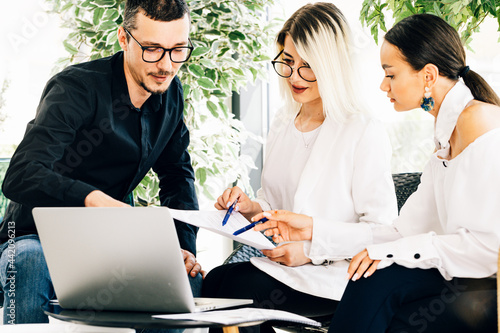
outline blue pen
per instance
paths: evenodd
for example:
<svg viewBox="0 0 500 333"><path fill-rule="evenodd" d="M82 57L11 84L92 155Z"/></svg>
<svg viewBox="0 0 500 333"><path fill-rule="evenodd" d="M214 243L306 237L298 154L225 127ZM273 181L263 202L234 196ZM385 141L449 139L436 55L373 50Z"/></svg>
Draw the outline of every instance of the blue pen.
<svg viewBox="0 0 500 333"><path fill-rule="evenodd" d="M230 206L227 212L224 217L223 221L222 222L222 226L226 226L225 225L227 222L238 201L238 199L236 199L234 203Z"/></svg>
<svg viewBox="0 0 500 333"><path fill-rule="evenodd" d="M268 219L264 217L258 221L252 223L234 232L233 235L235 235L235 236L240 234L251 229L258 224L264 223L264 222L268 221Z"/></svg>

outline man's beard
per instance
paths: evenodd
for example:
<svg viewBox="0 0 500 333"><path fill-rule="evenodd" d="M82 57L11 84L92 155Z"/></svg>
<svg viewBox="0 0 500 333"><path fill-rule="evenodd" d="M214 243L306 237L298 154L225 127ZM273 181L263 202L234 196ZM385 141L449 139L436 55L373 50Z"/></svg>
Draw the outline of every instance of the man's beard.
<svg viewBox="0 0 500 333"><path fill-rule="evenodd" d="M160 95L166 92L167 91L170 84L165 88L157 90L153 90L153 89L149 87L147 87L143 80L140 84L142 88L153 95ZM153 73L148 73L148 75L162 76L166 76L171 77L175 76L175 73L170 71L159 71L161 72Z"/></svg>

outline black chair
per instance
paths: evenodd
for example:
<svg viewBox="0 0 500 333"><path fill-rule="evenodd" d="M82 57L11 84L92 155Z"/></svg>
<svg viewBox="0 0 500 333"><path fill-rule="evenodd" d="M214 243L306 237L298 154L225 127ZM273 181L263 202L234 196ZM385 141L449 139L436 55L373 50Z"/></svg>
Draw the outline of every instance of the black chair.
<svg viewBox="0 0 500 333"><path fill-rule="evenodd" d="M408 198L417 188L420 182L421 172L416 173L400 173L392 175L395 187L395 191L397 199L398 209L398 213ZM248 245L242 244L238 244L231 254L226 259L223 264L228 264L238 262L244 262L248 261L253 257L263 257L264 255L258 250ZM303 326L298 326L294 325L290 326L279 326L278 328L282 330L294 332L327 332L331 318L331 316L313 317L311 318L321 322L322 326L319 328Z"/></svg>
<svg viewBox="0 0 500 333"><path fill-rule="evenodd" d="M408 198L417 188L420 183L421 172L416 172L414 173L400 173L392 175L397 199L398 209L398 213Z"/></svg>

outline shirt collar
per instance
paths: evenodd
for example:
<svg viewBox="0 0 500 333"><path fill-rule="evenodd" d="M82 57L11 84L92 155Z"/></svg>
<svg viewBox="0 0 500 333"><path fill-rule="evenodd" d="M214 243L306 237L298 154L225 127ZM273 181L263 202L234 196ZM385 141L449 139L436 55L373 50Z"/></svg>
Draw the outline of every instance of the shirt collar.
<svg viewBox="0 0 500 333"><path fill-rule="evenodd" d="M113 78L112 89L113 105L116 107L125 106L129 107L134 110L140 112L141 110L135 107L132 103L129 96L128 87L124 71L123 51L120 51L114 56L115 58L112 65L112 74ZM142 107L147 106L147 109L156 112L160 110L163 103L163 97L165 94L160 95L151 95L146 101Z"/></svg>
<svg viewBox="0 0 500 333"><path fill-rule="evenodd" d="M462 80L459 80L451 90L446 95L442 103L435 123L434 134L434 139L438 156L445 159L449 157L450 145L449 140L455 128L459 116L469 102L474 99L474 98L468 87L464 84Z"/></svg>
<svg viewBox="0 0 500 333"><path fill-rule="evenodd" d="M165 94L159 95L155 94L151 95L145 103L145 104L148 103L148 108L152 111L156 112L160 110L163 103L163 95L164 97L166 93L163 93Z"/></svg>

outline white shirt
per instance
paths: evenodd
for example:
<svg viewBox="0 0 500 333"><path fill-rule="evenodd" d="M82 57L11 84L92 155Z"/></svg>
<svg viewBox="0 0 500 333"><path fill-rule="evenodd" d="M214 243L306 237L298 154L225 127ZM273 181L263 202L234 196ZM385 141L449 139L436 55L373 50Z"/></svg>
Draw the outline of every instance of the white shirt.
<svg viewBox="0 0 500 333"><path fill-rule="evenodd" d="M267 187L269 197L279 199L271 205L280 209L292 211L294 198L301 175L308 160L317 137L321 129L321 126L312 131L302 133L297 129L292 120L284 129L283 133L280 138L281 142L286 143L278 150L274 150L274 154L267 159L265 163L271 163L274 167L270 168L266 168L266 172L262 172L262 183L272 185Z"/></svg>
<svg viewBox="0 0 500 333"><path fill-rule="evenodd" d="M397 208L393 182L390 169L391 147L386 133L381 124L363 116L353 116L347 123L339 124L327 118L323 123L313 146L309 146L310 154L301 170L292 171L289 176L297 177L297 185L290 185L288 190L292 193L283 194L284 189L289 185L281 183L289 177L285 175L295 161L302 161L304 157L291 156L283 152L294 150L289 146L294 142L299 146L294 154L308 154L303 148L304 143L293 136L294 116L283 112L278 114L271 128L268 138L265 163L262 174L262 187L258 192L257 199L263 210L280 209L285 208L299 214L305 214L313 217L313 232L312 241L305 243L305 254L312 259L336 259L334 264L326 266L317 266L308 264L297 267L289 267L275 263L266 258L252 258L251 262L257 267L283 283L301 292L330 299L340 300L346 285L345 277L348 265L346 260L372 243L371 224L390 224L397 215Z"/></svg>
<svg viewBox="0 0 500 333"><path fill-rule="evenodd" d="M371 259L382 259L379 269L394 263L411 268L437 268L446 279L457 277L482 278L490 276L497 272L497 261L500 242L500 156L498 152L500 145L500 129L491 130L478 138L453 159L449 160L449 139L460 114L473 97L469 90L462 81L458 81L445 97L436 120L435 131L435 139L437 150L432 156L421 177L421 183L415 193L410 196L394 224L394 228L378 227L374 229L374 241L378 243L382 239L393 238L392 242L372 245L367 248Z"/></svg>

